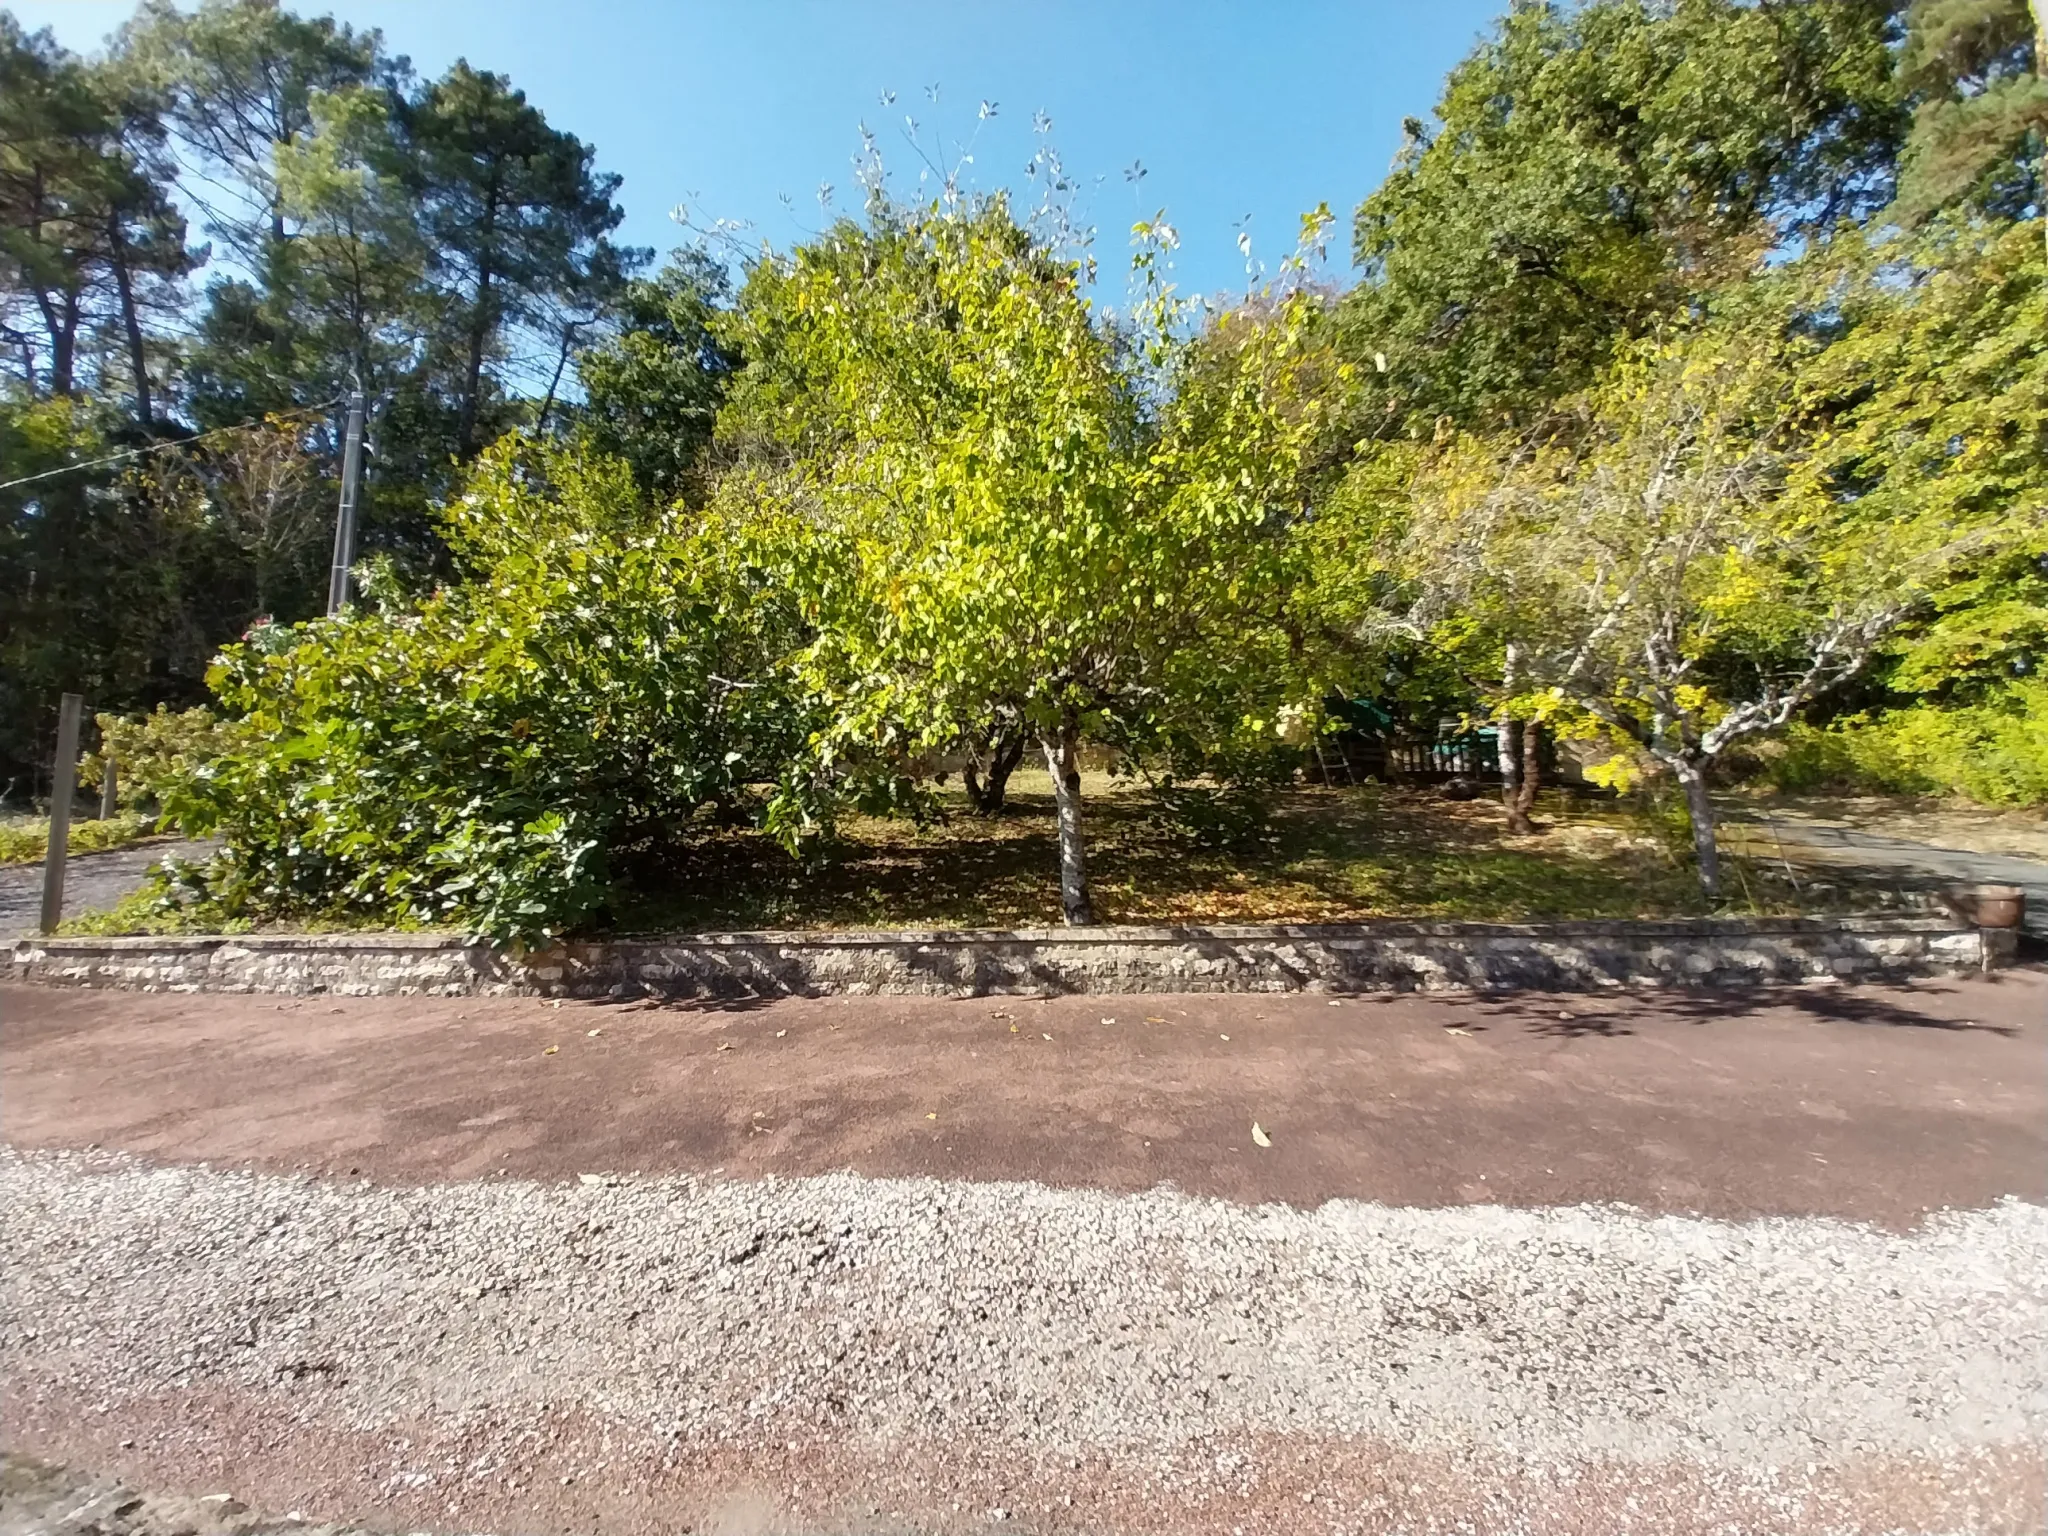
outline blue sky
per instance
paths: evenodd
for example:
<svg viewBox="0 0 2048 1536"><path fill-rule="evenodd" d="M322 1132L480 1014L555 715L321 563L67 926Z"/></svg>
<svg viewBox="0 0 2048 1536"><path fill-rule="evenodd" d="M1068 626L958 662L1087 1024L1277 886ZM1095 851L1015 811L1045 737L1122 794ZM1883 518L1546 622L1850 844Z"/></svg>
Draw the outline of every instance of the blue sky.
<svg viewBox="0 0 2048 1536"><path fill-rule="evenodd" d="M686 202L696 220L740 219L780 247L819 225L818 185L833 183L840 208L858 204L851 166L861 121L876 130L899 189L913 189L918 162L901 137L905 114L919 118L927 148L974 134L980 102L998 104L973 146L976 184L1021 186L1034 147L1033 111L1048 113L1064 164L1086 187L1080 213L1097 227L1105 274L1120 269L1130 223L1163 207L1183 238L1176 273L1184 290L1228 294L1246 285L1236 234L1248 214L1254 256L1273 264L1291 249L1300 214L1326 200L1340 217L1333 276L1348 272L1348 213L1385 173L1405 115L1427 116L1446 71L1471 48L1505 0L1305 0L994 4L906 0L685 3L681 0L347 0L332 10L356 26L374 26L423 73L437 73L458 57L508 75L552 121L596 145L600 167L623 174L624 239L664 251L682 238L668 211ZM89 52L132 11L114 0L17 0L8 6L29 29L49 25L65 45ZM1136 163L1146 174L1133 186L1123 173Z"/></svg>

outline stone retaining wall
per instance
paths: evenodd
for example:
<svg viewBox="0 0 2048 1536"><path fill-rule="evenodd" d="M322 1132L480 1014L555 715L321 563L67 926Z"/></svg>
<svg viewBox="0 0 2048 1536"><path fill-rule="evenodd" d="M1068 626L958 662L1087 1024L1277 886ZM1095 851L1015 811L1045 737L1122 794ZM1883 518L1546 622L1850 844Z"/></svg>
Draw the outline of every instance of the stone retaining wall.
<svg viewBox="0 0 2048 1536"><path fill-rule="evenodd" d="M25 940L14 951L14 976L43 983L163 991L452 995L519 994L563 997L1063 993L1585 989L1656 984L1716 986L1969 972L2011 962L2016 945L2012 932L1962 926L1949 917L1875 917L1503 924L1379 921L1350 924L931 932L714 934L585 942L515 958L486 945L421 934Z"/></svg>

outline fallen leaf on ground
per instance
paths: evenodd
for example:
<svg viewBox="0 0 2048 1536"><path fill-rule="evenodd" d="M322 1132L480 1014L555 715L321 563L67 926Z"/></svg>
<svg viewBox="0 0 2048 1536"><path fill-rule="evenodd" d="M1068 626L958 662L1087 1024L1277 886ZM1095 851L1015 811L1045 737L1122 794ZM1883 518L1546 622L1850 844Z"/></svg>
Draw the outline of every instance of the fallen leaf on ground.
<svg viewBox="0 0 2048 1536"><path fill-rule="evenodd" d="M1019 1027L1013 1023L1010 1027L1010 1032L1015 1033L1019 1033Z"/></svg>
<svg viewBox="0 0 2048 1536"><path fill-rule="evenodd" d="M1330 1000L1327 1006L1336 1007L1340 1007L1343 1005L1341 1000Z"/></svg>
<svg viewBox="0 0 2048 1536"><path fill-rule="evenodd" d="M598 1038L602 1033L602 1029L594 1028L587 1032L587 1038Z"/></svg>
<svg viewBox="0 0 2048 1536"><path fill-rule="evenodd" d="M1270 1147L1272 1143L1268 1135L1256 1121L1252 1124L1251 1135L1255 1145L1262 1147Z"/></svg>
<svg viewBox="0 0 2048 1536"><path fill-rule="evenodd" d="M776 1038L784 1038L787 1033L787 1029L776 1031Z"/></svg>
<svg viewBox="0 0 2048 1536"><path fill-rule="evenodd" d="M733 1050L733 1046L731 1042L723 1042L718 1045L717 1050L721 1052Z"/></svg>
<svg viewBox="0 0 2048 1536"><path fill-rule="evenodd" d="M1228 1042L1231 1037L1227 1034L1220 1034L1218 1039Z"/></svg>
<svg viewBox="0 0 2048 1536"><path fill-rule="evenodd" d="M1447 1026L1443 1032L1447 1034L1461 1036L1469 1036L1470 1031L1460 1026Z"/></svg>
<svg viewBox="0 0 2048 1536"><path fill-rule="evenodd" d="M1168 1021L1165 1018L1156 1016L1146 1016L1145 1022L1149 1023L1162 1024Z"/></svg>
<svg viewBox="0 0 2048 1536"><path fill-rule="evenodd" d="M927 1114L927 1119L935 1121L937 1117L935 1112Z"/></svg>
<svg viewBox="0 0 2048 1536"><path fill-rule="evenodd" d="M1053 1038L1049 1033L1044 1033L1042 1038L1050 1042Z"/></svg>
<svg viewBox="0 0 2048 1536"><path fill-rule="evenodd" d="M1115 1017L1105 1016L1101 1019L1102 1024L1107 1025L1114 1025L1116 1021Z"/></svg>

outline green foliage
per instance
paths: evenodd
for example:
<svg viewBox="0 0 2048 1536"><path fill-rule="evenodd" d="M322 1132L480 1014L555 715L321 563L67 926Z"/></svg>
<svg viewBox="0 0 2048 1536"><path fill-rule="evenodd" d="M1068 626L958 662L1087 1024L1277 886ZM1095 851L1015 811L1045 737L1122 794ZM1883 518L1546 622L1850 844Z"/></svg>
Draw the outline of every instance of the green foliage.
<svg viewBox="0 0 2048 1536"><path fill-rule="evenodd" d="M100 746L80 760L79 783L89 789L99 788L108 758L116 763L116 790L120 806L127 808L159 805L167 787L177 785L216 761L237 743L239 733L235 723L221 720L203 706L175 712L160 703L152 713L130 717L101 713L97 718Z"/></svg>
<svg viewBox="0 0 2048 1536"><path fill-rule="evenodd" d="M818 744L820 767L894 773L1003 719L1022 722L1049 756L1069 763L1085 735L1143 754L1172 744L1210 751L1271 735L1283 706L1312 707L1328 690L1292 608L1314 579L1297 538L1304 461L1340 402L1343 373L1322 339L1323 304L1304 288L1275 295L1269 311L1223 316L1192 346L1157 266L1171 230L1141 226L1138 271L1146 292L1128 336L1098 325L1081 293L1077 266L1037 243L1001 199L909 209L877 204L866 226L843 220L818 241L754 265L723 334L745 358L720 428L744 466L722 482L718 504L790 532L783 574L817 630L800 666L833 718ZM1087 910L1077 803L1062 806L1069 916Z"/></svg>
<svg viewBox="0 0 2048 1536"><path fill-rule="evenodd" d="M673 501L697 490L699 460L710 443L726 380L738 362L713 333L716 311L729 296L725 272L701 251L679 250L656 277L629 282L617 302L609 335L575 355L586 398L577 419L593 448L630 464L642 489L660 501Z"/></svg>
<svg viewBox="0 0 2048 1536"><path fill-rule="evenodd" d="M153 834L157 829L156 818L128 812L111 819L74 819L68 827L66 843L69 854L76 855L106 851L127 845ZM41 863L48 853L50 830L48 818L12 818L0 823L0 865Z"/></svg>
<svg viewBox="0 0 2048 1536"><path fill-rule="evenodd" d="M1858 523L1869 526L1999 530L1954 566L1879 659L1879 680L1898 695L1967 700L2048 664L2048 357L2038 340L2048 329L2048 272L2038 223L1935 222L1912 239L1875 242L1849 232L1745 298L1773 306L1781 324L1797 328L1803 316L1825 316L1827 346L1797 358L1800 403L1820 428L1806 472L1820 493L1853 500Z"/></svg>
<svg viewBox="0 0 2048 1536"><path fill-rule="evenodd" d="M228 749L165 790L166 809L190 832L222 835L227 847L206 878L206 896L228 917L322 916L461 926L496 938L534 941L597 918L623 851L676 838L702 806L743 800L749 782L774 778L801 749L807 722L779 667L797 637L789 602L724 523L674 512L645 514L624 465L509 441L487 453L451 518L449 534L470 574L409 611L312 622L283 640L229 649L211 679L235 735Z"/></svg>
<svg viewBox="0 0 2048 1536"><path fill-rule="evenodd" d="M1886 41L1890 6L1877 0L1822 0L1789 6L1689 0L1666 6L1635 0L1596 0L1586 5L1518 4L1448 80L1432 128L1413 120L1394 170L1357 211L1354 248L1367 278L1346 300L1346 330L1353 359L1386 363L1372 374L1375 425L1426 425L1439 415L1490 429L1506 416L1526 423L1549 402L1588 385L1619 343L1640 335L1778 240L1885 202L1903 116Z"/></svg>
<svg viewBox="0 0 2048 1536"><path fill-rule="evenodd" d="M1941 208L1964 206L2014 219L2039 206L2043 180L2040 157L2048 150L2048 14L2036 3L2030 16L2028 0L1914 0L1901 67L1902 78L1919 99L1904 156L1897 213L1918 220Z"/></svg>
<svg viewBox="0 0 2048 1536"><path fill-rule="evenodd" d="M506 77L474 69L459 59L446 75L405 103L401 116L412 157L410 170L437 288L452 299L443 340L452 352L457 454L467 457L482 441L488 379L484 367L495 343L521 324L556 329L558 307L577 312L610 297L627 266L645 253L621 253L606 239L624 215L613 199L621 178L594 171L594 149L549 122ZM564 358L573 343L574 329L558 329Z"/></svg>
<svg viewBox="0 0 2048 1536"><path fill-rule="evenodd" d="M1956 796L1994 805L2048 805L2048 684L2034 681L2011 685L1979 704L1947 709L1921 705L1880 714L1842 717L1821 728L1799 723L1788 732L1784 752L1768 761L1767 776L1776 787L1793 792L1821 791Z"/></svg>
<svg viewBox="0 0 2048 1536"><path fill-rule="evenodd" d="M1449 442L1418 480L1406 562L1422 599L1414 615L1455 651L1518 657L1517 690L1540 710L1544 696L1642 747L1687 790L1703 883L1715 890L1715 850L1705 768L1740 738L1776 730L1877 662L1884 647L1908 636L1906 661L1934 665L1987 609L1979 577L2040 547L2048 489L2040 325L2039 247L2016 231L1968 231L1937 244L1875 247L1847 235L1772 278L1753 279L1706 320L1636 349L1563 421L1539 433Z"/></svg>

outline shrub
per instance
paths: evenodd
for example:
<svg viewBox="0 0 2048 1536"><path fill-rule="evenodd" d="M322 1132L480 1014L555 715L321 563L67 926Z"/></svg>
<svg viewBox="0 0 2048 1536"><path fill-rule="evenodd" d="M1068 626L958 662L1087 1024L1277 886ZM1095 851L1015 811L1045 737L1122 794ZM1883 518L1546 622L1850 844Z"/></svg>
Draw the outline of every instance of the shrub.
<svg viewBox="0 0 2048 1536"><path fill-rule="evenodd" d="M1787 734L1785 751L1765 766L1773 786L1791 792L1831 791L1963 796L1986 804L2048 805L2048 681L2015 684L1987 703L1957 708L1920 706L1839 720L1823 728L1799 724Z"/></svg>
<svg viewBox="0 0 2048 1536"><path fill-rule="evenodd" d="M152 714L126 717L102 713L95 718L100 732L100 748L80 761L79 782L89 790L99 787L108 757L115 761L118 804L127 809L159 804L161 786L176 782L229 749L235 740L236 727L202 706L175 712L160 703Z"/></svg>
<svg viewBox="0 0 2048 1536"><path fill-rule="evenodd" d="M606 902L611 857L626 846L672 837L702 805L738 799L750 781L777 778L805 745L809 723L779 664L796 639L788 602L752 561L745 531L679 511L646 513L622 465L510 442L486 454L448 530L469 577L430 596L412 613L352 614L226 651L208 679L234 727L226 750L180 774L166 790L166 807L191 834L218 833L226 845L205 876L204 898L230 917L287 917L458 926L500 940L536 942L593 919Z"/></svg>

